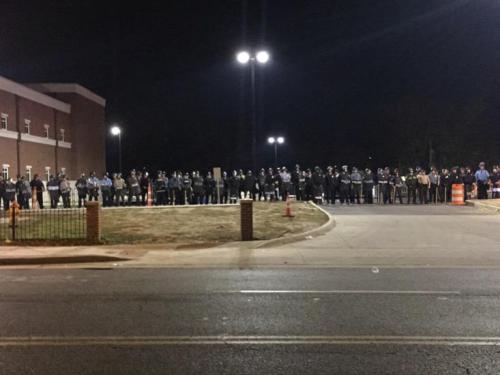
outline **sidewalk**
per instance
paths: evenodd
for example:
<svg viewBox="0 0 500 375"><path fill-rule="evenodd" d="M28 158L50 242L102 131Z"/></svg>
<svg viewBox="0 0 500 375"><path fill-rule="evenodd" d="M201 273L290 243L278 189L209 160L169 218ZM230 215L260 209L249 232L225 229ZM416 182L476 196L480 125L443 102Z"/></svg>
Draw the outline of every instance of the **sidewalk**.
<svg viewBox="0 0 500 375"><path fill-rule="evenodd" d="M469 205L474 206L475 208L493 211L500 213L500 199L489 199L485 200L470 200L466 201L466 204Z"/></svg>

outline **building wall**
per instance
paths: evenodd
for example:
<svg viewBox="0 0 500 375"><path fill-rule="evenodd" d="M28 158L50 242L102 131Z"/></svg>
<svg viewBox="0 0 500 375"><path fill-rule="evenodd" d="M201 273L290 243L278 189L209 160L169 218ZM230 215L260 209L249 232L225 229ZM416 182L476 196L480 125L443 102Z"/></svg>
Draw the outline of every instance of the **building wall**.
<svg viewBox="0 0 500 375"><path fill-rule="evenodd" d="M94 170L100 177L106 171L105 166L105 108L97 103L77 94L69 93L57 93L52 96L71 105L72 111L71 115L72 135L76 141L72 143L74 161L73 165L77 174L84 173L88 174Z"/></svg>
<svg viewBox="0 0 500 375"><path fill-rule="evenodd" d="M105 171L105 110L104 106L75 93L53 93L49 95L71 106L71 113L65 113L68 109L59 110L44 104L44 100L37 102L0 89L0 114L7 114L8 124L8 131L0 130L0 168L5 164L9 165L9 175L15 177L18 173L25 175L27 165L32 167L32 174L46 175L46 167L50 167L50 174L57 174L63 167L68 177L73 180L82 172L88 173L95 170L101 176ZM25 119L30 120L30 135L25 134ZM17 134L20 133L19 150L19 162L18 164ZM45 138L45 128L48 124L49 138ZM64 141L62 141L61 129L64 129ZM19 119L16 118L16 111L19 115Z"/></svg>

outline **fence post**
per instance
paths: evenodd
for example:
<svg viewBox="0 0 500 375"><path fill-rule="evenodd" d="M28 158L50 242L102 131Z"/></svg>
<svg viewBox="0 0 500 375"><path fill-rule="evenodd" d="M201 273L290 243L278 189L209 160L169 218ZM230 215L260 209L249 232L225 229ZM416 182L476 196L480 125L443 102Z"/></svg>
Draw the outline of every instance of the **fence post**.
<svg viewBox="0 0 500 375"><path fill-rule="evenodd" d="M87 231L86 238L89 243L99 243L101 240L101 213L102 211L100 203L97 201L89 201L85 203L86 211L86 221Z"/></svg>
<svg viewBox="0 0 500 375"><path fill-rule="evenodd" d="M241 241L249 241L253 239L253 199L240 199L240 213L241 221L240 219L241 227Z"/></svg>

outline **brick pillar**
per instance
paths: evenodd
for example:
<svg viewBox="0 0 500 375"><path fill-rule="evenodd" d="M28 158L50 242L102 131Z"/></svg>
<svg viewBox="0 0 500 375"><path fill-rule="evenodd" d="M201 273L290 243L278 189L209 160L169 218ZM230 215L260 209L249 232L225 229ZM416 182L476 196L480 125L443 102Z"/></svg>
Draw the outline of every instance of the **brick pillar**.
<svg viewBox="0 0 500 375"><path fill-rule="evenodd" d="M99 243L101 240L101 213L102 211L100 203L95 201L87 201L85 207L86 205L86 213L87 235L87 241L90 243Z"/></svg>
<svg viewBox="0 0 500 375"><path fill-rule="evenodd" d="M253 200L249 199L240 199L241 231L241 241L249 241L253 239Z"/></svg>

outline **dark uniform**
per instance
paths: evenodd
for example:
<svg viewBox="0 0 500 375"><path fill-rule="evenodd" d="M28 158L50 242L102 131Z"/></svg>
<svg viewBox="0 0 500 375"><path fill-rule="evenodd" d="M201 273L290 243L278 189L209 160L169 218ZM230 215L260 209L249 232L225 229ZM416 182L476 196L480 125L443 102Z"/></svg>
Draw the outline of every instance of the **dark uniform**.
<svg viewBox="0 0 500 375"><path fill-rule="evenodd" d="M209 204L207 203L213 204L217 203L216 192L216 182L212 175L210 171L209 170L206 177L204 182L204 186L206 198L206 202L204 203Z"/></svg>
<svg viewBox="0 0 500 375"><path fill-rule="evenodd" d="M374 184L373 175L372 171L369 169L365 169L365 173L363 177L363 191L364 203L368 204L372 204L373 202L373 188Z"/></svg>
<svg viewBox="0 0 500 375"><path fill-rule="evenodd" d="M51 204L51 208L53 209L57 208L59 201L60 193L59 182L54 176L50 176L50 180L47 184L47 188L49 193Z"/></svg>
<svg viewBox="0 0 500 375"><path fill-rule="evenodd" d="M194 173L193 180L193 197L194 195L193 202L195 204L204 204L205 190L205 183L203 178L199 173L198 171Z"/></svg>
<svg viewBox="0 0 500 375"><path fill-rule="evenodd" d="M378 181L382 197L383 203L386 204L391 203L390 184L389 184L391 176L388 170L388 168L387 167L379 177Z"/></svg>
<svg viewBox="0 0 500 375"><path fill-rule="evenodd" d="M328 167L328 170L326 175L325 176L325 197L328 204L334 204L335 202L335 189L336 179L332 167Z"/></svg>
<svg viewBox="0 0 500 375"><path fill-rule="evenodd" d="M238 199L238 197L240 190L240 179L236 171L233 171L233 173L231 177L230 176L228 180L229 198L229 203L236 203Z"/></svg>
<svg viewBox="0 0 500 375"><path fill-rule="evenodd" d="M140 196L141 190L140 185L138 179L137 180L134 170L130 175L127 180L128 194L128 204L131 205L133 197L135 197L135 204L138 205L140 204Z"/></svg>
<svg viewBox="0 0 500 375"><path fill-rule="evenodd" d="M44 208L43 201L43 193L45 189L45 187L43 183L38 175L35 175L33 180L31 181L30 185L31 187L35 192L39 208L42 209Z"/></svg>
<svg viewBox="0 0 500 375"><path fill-rule="evenodd" d="M16 189L16 185L12 180L8 180L5 184L4 203L4 209L6 212L9 208L11 203L15 201Z"/></svg>
<svg viewBox="0 0 500 375"><path fill-rule="evenodd" d="M172 205L177 205L181 204L182 198L181 200L182 192L181 194L182 182L182 177L181 175L174 172L168 181L168 189L170 198L170 202L168 202Z"/></svg>
<svg viewBox="0 0 500 375"><path fill-rule="evenodd" d="M3 178L3 176L0 176L0 204L1 206L5 206L6 200L7 202L5 195L6 183Z"/></svg>
<svg viewBox="0 0 500 375"><path fill-rule="evenodd" d="M449 172L447 170L443 170L441 175L440 176L439 192L440 196L440 202L444 203L445 202L449 202L451 199L451 181Z"/></svg>
<svg viewBox="0 0 500 375"><path fill-rule="evenodd" d="M188 173L185 173L185 174L182 180L182 204L191 204L192 202L193 191L192 186L192 181Z"/></svg>
<svg viewBox="0 0 500 375"><path fill-rule="evenodd" d="M395 204L397 198L399 200L400 204L403 204L402 193L403 181L399 173L399 170L395 170L395 174L393 175L391 179L391 184L394 192L393 196L395 196L393 200Z"/></svg>
<svg viewBox="0 0 500 375"><path fill-rule="evenodd" d="M348 173L347 166L343 166L342 169L343 169L340 173L339 180L340 178L340 200L341 204L345 203L349 204L350 200L351 178L350 174Z"/></svg>
<svg viewBox="0 0 500 375"><path fill-rule="evenodd" d="M416 196L418 181L417 176L414 174L413 169L409 168L409 173L406 177L405 181L407 188L407 204L410 204L410 200L413 204L416 204Z"/></svg>
<svg viewBox="0 0 500 375"><path fill-rule="evenodd" d="M149 197L147 197L148 193L149 184L150 182L149 175L147 171L144 171L141 176L139 182L141 190L141 201L142 205L146 205L147 203L147 199L149 199Z"/></svg>
<svg viewBox="0 0 500 375"><path fill-rule="evenodd" d="M168 182L164 174L160 172L158 175L154 185L155 194L156 198L155 201L155 205L166 205L167 203L167 184Z"/></svg>
<svg viewBox="0 0 500 375"><path fill-rule="evenodd" d="M87 184L85 176L85 174L82 174L80 178L76 181L76 187L78 195L78 207L82 208L82 205L85 205L87 194Z"/></svg>
<svg viewBox="0 0 500 375"><path fill-rule="evenodd" d="M315 166L315 170L312 175L312 179L313 191L314 199L315 203L322 203L324 191L323 192L324 182L324 177L322 172L320 168Z"/></svg>
<svg viewBox="0 0 500 375"><path fill-rule="evenodd" d="M351 189L350 199L351 203L354 203L355 199L358 204L360 204L362 188L362 181L363 179L361 175L358 171L357 168L353 167L351 175L352 188Z"/></svg>
<svg viewBox="0 0 500 375"><path fill-rule="evenodd" d="M470 168L466 168L466 170L465 174L462 178L464 183L464 201L468 199L470 199L472 192L474 189L474 185L476 181L475 177L472 173Z"/></svg>

